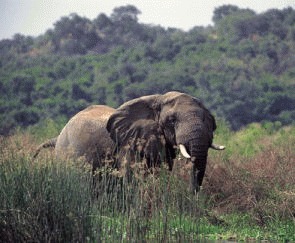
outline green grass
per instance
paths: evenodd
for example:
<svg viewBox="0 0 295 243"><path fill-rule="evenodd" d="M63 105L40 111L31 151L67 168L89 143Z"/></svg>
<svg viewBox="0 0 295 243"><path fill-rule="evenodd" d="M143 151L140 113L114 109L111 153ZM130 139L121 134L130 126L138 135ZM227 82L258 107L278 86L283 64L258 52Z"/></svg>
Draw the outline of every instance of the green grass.
<svg viewBox="0 0 295 243"><path fill-rule="evenodd" d="M5 161L1 161L0 178L0 216L0 232L2 240L9 242L24 241L58 241L81 240L90 234L91 221L89 218L92 209L89 195L91 195L90 180L90 176L81 172L74 168L58 163L53 163L51 160L46 163L35 164L27 158L21 157L16 158L12 153Z"/></svg>
<svg viewBox="0 0 295 243"><path fill-rule="evenodd" d="M294 127L283 128L270 132L262 126L255 124L237 133L232 133L224 128L227 145L240 144L236 150L232 148L220 153L210 151L209 162L202 192L197 196L190 194L187 181L181 174L168 172L164 167L154 174L139 177L119 178L112 175L110 169L101 169L94 185L90 167L77 161L56 161L49 152L42 152L36 161L32 160L33 149L37 146L34 140L39 140L37 132L32 134L23 133L0 139L0 230L1 240L8 242L38 241L43 242L131 242L143 241L152 242L187 242L199 240L232 240L237 241L258 240L295 241L295 194ZM241 148L254 141L260 143L261 147L253 152L240 155ZM218 140L222 142L223 134L217 133ZM183 173L190 173L184 169Z"/></svg>

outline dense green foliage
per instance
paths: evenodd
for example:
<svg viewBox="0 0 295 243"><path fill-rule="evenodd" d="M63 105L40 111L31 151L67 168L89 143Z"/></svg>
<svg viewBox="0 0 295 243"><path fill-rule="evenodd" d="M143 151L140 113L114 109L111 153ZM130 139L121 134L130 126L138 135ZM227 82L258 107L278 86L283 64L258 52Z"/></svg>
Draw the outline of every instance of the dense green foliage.
<svg viewBox="0 0 295 243"><path fill-rule="evenodd" d="M116 7L110 17L102 13L92 20L73 14L56 22L54 28L35 38L16 34L12 40L0 40L0 134L8 134L15 127L20 126L25 127L39 122L46 118L60 120L67 119L78 111L90 104L106 104L115 107L130 99L147 94L160 93L172 90L183 91L200 98L213 113L228 122L234 130L252 122L269 121L278 121L285 125L293 122L295 117L295 11L291 8L280 10L270 10L259 15L248 9L240 9L230 4L214 9L214 26L196 27L186 32L176 29L165 29L159 26L140 24L137 17L140 11L133 6Z"/></svg>
<svg viewBox="0 0 295 243"><path fill-rule="evenodd" d="M245 241L261 241L265 240L283 242L295 242L295 176L295 126L278 127L276 123L252 124L237 132L232 132L226 125L221 125L217 131L216 140L226 141L227 150L220 152L210 150L208 165L202 191L197 196L190 193L188 185L190 175L187 161L176 160L173 171L169 172L164 166L153 174L149 174L145 171L132 171L136 176L120 178L110 175L110 169L100 168L100 180L94 185L90 167L78 161L57 161L48 150L44 150L35 161L31 157L39 139L43 140L54 135L59 131L59 127L50 120L41 125L33 126L24 132L17 132L14 136L0 137L0 229L1 241L8 242L180 242L190 242L214 240Z"/></svg>

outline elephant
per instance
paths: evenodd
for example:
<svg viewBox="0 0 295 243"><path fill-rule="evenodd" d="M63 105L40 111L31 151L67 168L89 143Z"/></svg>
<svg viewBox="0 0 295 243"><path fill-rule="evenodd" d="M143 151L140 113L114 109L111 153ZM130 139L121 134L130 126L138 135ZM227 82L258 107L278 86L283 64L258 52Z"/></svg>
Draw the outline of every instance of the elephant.
<svg viewBox="0 0 295 243"><path fill-rule="evenodd" d="M110 115L114 113L115 109L102 105L92 105L79 112L69 120L58 136L57 138L53 138L40 145L37 149L34 157L37 156L42 148L55 147L55 156L60 159L71 158L82 158L92 164L93 171L102 165L107 160L111 161L112 149L114 148L114 144L107 131L106 128L107 121Z"/></svg>
<svg viewBox="0 0 295 243"><path fill-rule="evenodd" d="M35 155L36 156L42 148L49 147L55 147L55 153L58 158L71 157L83 157L89 162L93 164L93 171L104 164L104 161L109 160L117 163L119 167L123 167L121 162L127 158L132 161L141 160L145 160L147 167L159 166L164 160L168 165L170 171L173 167L173 161L176 157L176 148L180 149L181 154L192 162L191 181L191 185L192 191L197 192L201 186L205 172L207 161L208 150L211 148L222 151L225 147L213 143L213 133L216 128L215 118L203 104L196 98L184 93L173 91L162 95L158 94L145 96L128 101L115 110L113 108L101 105L93 105L77 113L65 126L57 138L54 138L40 145Z"/></svg>
<svg viewBox="0 0 295 243"><path fill-rule="evenodd" d="M203 104L198 99L187 94L174 91L163 94L157 94L140 97L129 101L120 106L109 118L107 122L106 128L122 156L126 153L126 146L128 151L135 153L136 149L130 148L129 144L139 140L149 141L141 145L141 157L146 156L148 166L155 165L161 163L161 159L166 161L170 170L173 168L173 161L176 157L176 146L180 149L181 154L192 162L191 181L191 189L194 193L198 192L202 184L207 162L207 158L209 147L218 150L222 150L226 147L213 143L213 133L216 128L215 118Z"/></svg>

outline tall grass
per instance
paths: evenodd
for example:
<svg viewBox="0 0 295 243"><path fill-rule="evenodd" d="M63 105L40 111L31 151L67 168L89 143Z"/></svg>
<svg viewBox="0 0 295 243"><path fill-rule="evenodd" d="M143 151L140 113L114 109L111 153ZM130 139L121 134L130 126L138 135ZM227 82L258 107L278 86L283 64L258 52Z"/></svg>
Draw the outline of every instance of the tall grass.
<svg viewBox="0 0 295 243"><path fill-rule="evenodd" d="M80 242L89 241L93 242L140 241L144 240L159 241L192 240L198 237L198 221L202 212L196 200L186 189L186 185L172 176L164 169L144 177L135 178L115 177L106 167L97 172L94 184L90 167L78 161L58 161L48 155L42 156L36 160L31 160L32 148L28 145L32 142L30 136L23 135L10 138L1 138L0 157L0 230L1 240L8 242L40 241L45 242L63 242L76 241Z"/></svg>
<svg viewBox="0 0 295 243"><path fill-rule="evenodd" d="M29 158L28 154L17 151L6 145L1 142L0 179L0 230L1 240L8 242L45 241L49 242L72 241L81 241L91 234L91 222L88 217L91 213L91 203L89 196L91 192L89 174L69 165L50 160L44 161L33 161Z"/></svg>
<svg viewBox="0 0 295 243"><path fill-rule="evenodd" d="M188 189L191 164L184 160L176 160L172 174L164 167L152 173L127 177L118 177L108 168L100 168L94 180L90 167L78 161L57 161L50 152L43 151L36 160L32 160L31 156L38 140L38 129L0 139L0 241L11 242L37 241L48 242L145 242L191 242L204 239L218 239L247 240L252 239L295 240L294 232L295 202L295 159L295 127L279 128L254 124L235 134L223 126L216 135L217 142L226 141L227 150L223 152L210 152L203 189L197 196L191 194ZM55 126L50 123L50 127L55 131Z"/></svg>
<svg viewBox="0 0 295 243"><path fill-rule="evenodd" d="M197 202L195 198L188 194L184 184L179 182L175 178L168 175L167 171L161 170L158 175L150 175L144 179L137 179L134 177L130 182L123 178L119 179L110 177L110 175L104 173L98 186L95 191L99 193L97 196L97 202L95 208L97 224L97 235L108 241L119 241L123 240L130 241L159 241L178 240L182 239L190 240L198 238L198 222L201 212Z"/></svg>

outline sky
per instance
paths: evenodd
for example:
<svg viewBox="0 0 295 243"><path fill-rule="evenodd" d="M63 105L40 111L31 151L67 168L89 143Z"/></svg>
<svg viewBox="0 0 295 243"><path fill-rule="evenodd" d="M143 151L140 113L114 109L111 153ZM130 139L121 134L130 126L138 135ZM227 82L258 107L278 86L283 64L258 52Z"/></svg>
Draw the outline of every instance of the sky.
<svg viewBox="0 0 295 243"><path fill-rule="evenodd" d="M182 29L186 31L195 26L205 26L212 25L212 17L215 8L227 4L237 5L240 8L249 8L253 10L257 13L261 13L273 8L282 9L288 7L295 9L295 0L0 0L0 40L8 38L12 38L14 34L19 33L28 36L37 36L44 33L49 29L54 27L54 23L64 16L68 16L72 13L77 13L79 16L86 17L92 20L96 18L100 13L106 13L109 17L115 7L124 6L128 4L134 5L142 12L139 16L139 22L147 24L160 25L164 27L173 27Z"/></svg>

